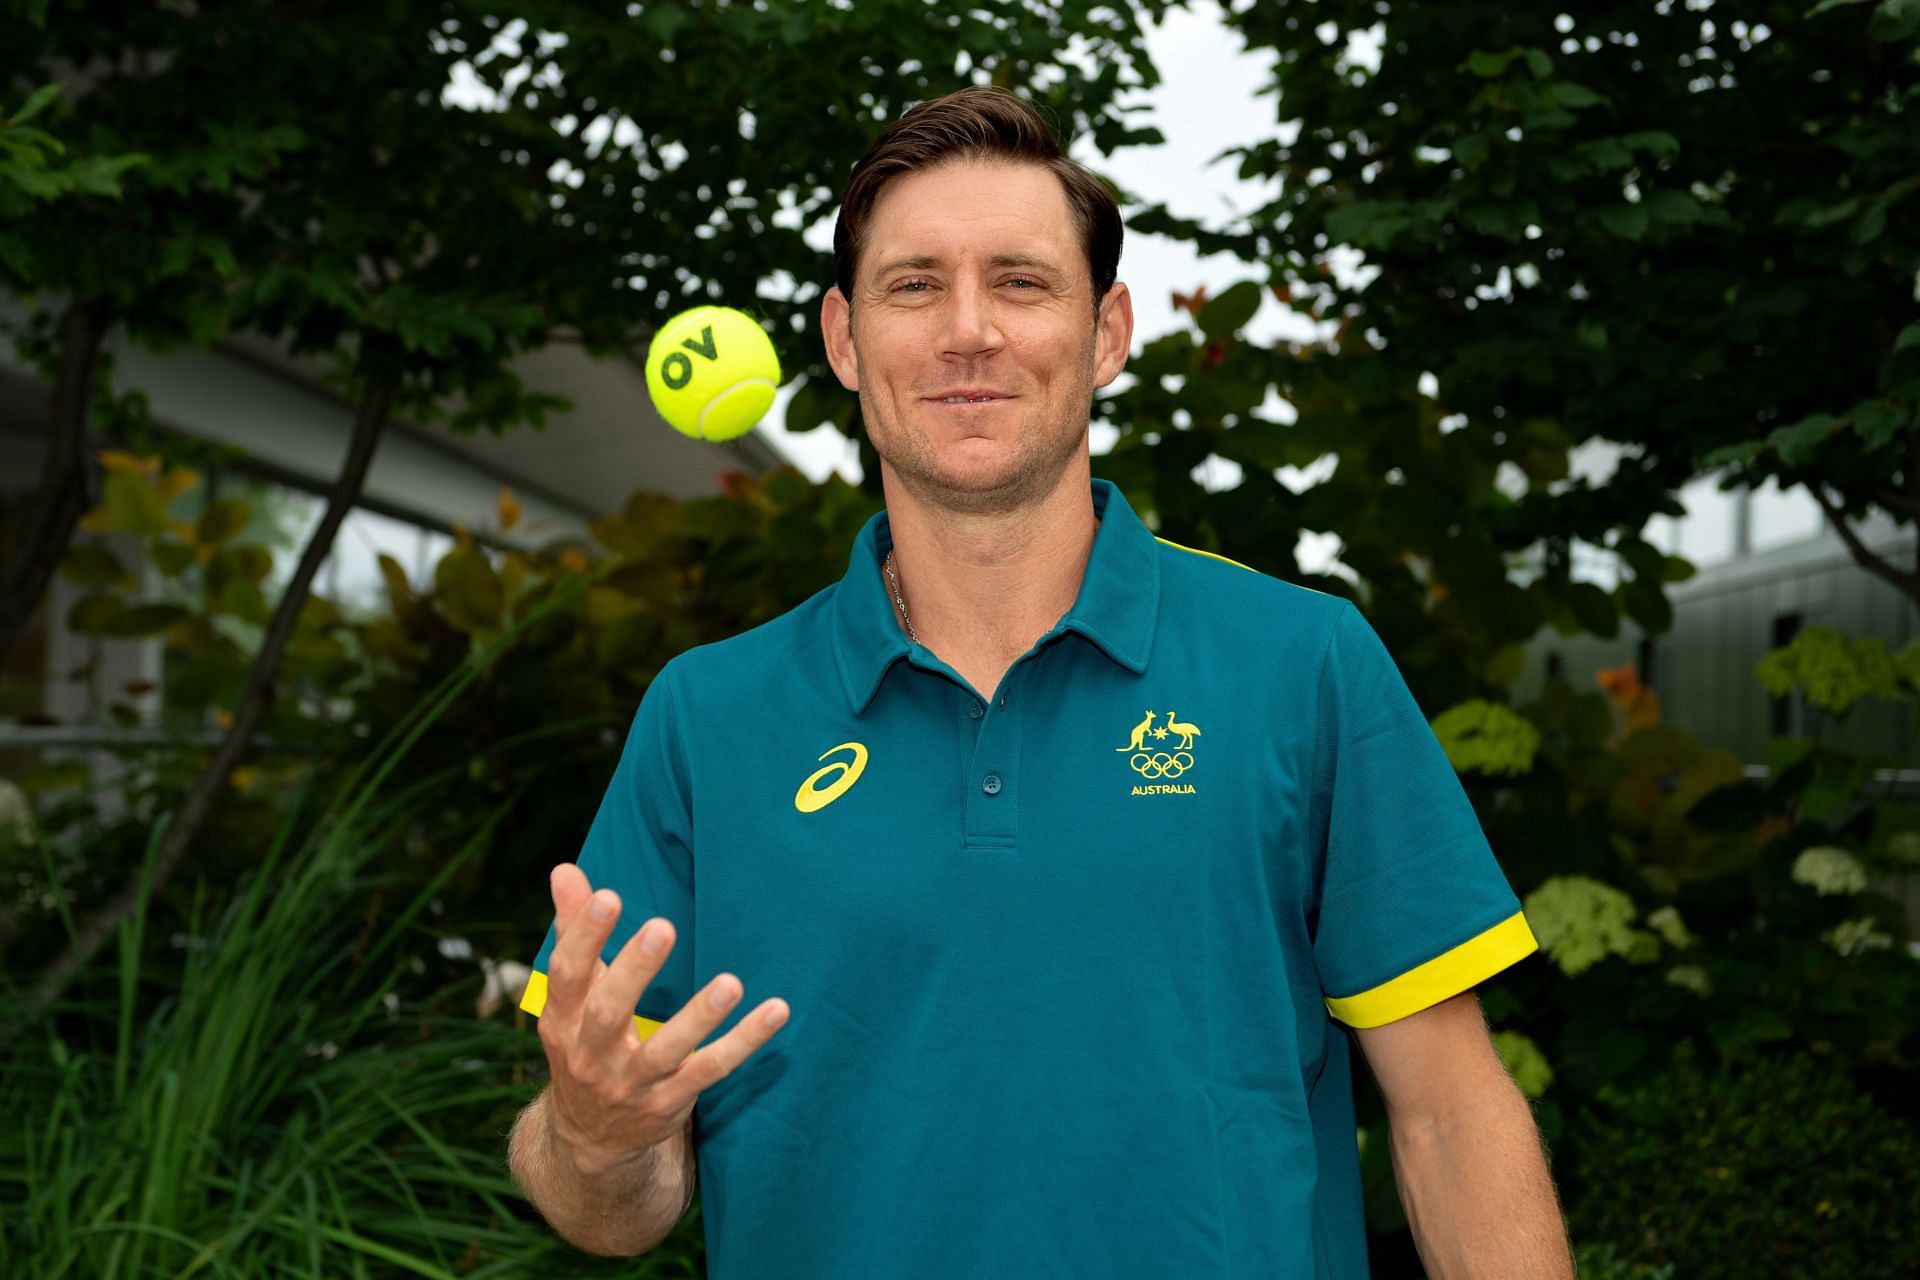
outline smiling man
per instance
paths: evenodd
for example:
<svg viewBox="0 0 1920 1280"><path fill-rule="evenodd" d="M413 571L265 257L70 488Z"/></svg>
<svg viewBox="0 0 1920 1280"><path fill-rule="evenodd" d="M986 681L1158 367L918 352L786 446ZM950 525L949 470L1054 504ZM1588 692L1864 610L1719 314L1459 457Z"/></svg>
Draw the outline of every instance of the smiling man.
<svg viewBox="0 0 1920 1280"><path fill-rule="evenodd" d="M885 131L851 174L836 233L837 282L821 308L831 367L860 398L887 505L862 531L843 580L772 623L676 657L647 692L577 865L554 868L555 920L528 991L555 1080L515 1127L514 1172L558 1231L596 1251L641 1253L670 1231L698 1184L715 1280L755 1277L1243 1277L1356 1280L1368 1275L1349 1052L1357 1042L1388 1100L1394 1168L1422 1258L1433 1277L1572 1277L1568 1243L1530 1109L1496 1057L1472 989L1537 946L1460 787L1390 657L1351 604L1158 539L1089 464L1090 401L1123 369L1133 333L1117 208L1101 181L1063 156L1043 120L1016 95L975 87L914 108ZM735 1019L743 982L774 995Z"/></svg>

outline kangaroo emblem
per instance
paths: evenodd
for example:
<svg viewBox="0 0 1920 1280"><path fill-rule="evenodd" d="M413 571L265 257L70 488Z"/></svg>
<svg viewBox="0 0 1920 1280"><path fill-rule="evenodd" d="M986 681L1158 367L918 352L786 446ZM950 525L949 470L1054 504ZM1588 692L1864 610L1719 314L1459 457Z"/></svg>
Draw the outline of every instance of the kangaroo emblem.
<svg viewBox="0 0 1920 1280"><path fill-rule="evenodd" d="M1164 728L1166 733L1181 736L1180 749L1191 750L1194 738L1202 733L1196 725L1175 721L1175 713L1170 711L1168 715L1168 721Z"/></svg>
<svg viewBox="0 0 1920 1280"><path fill-rule="evenodd" d="M1143 720L1133 727L1130 740L1128 744L1116 749L1118 751L1138 751L1143 749L1145 735L1151 727L1155 713L1148 709Z"/></svg>

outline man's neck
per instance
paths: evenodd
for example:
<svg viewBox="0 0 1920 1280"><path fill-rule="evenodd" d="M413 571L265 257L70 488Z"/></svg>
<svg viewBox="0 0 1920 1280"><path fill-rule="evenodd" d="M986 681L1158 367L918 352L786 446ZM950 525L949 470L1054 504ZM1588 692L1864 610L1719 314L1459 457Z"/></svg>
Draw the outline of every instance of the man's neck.
<svg viewBox="0 0 1920 1280"><path fill-rule="evenodd" d="M978 691L991 696L1008 666L1060 620L1076 599L1098 525L1091 499L1090 475L1082 468L1068 468L1058 484L1034 503L1002 513L958 512L916 499L893 475L884 478L895 571L918 640L968 679Z"/></svg>

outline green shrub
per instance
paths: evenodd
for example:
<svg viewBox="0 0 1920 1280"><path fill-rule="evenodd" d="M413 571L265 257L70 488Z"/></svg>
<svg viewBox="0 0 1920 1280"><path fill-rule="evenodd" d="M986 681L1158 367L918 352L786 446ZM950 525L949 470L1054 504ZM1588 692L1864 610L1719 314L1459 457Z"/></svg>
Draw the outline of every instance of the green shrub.
<svg viewBox="0 0 1920 1280"><path fill-rule="evenodd" d="M1852 1280L1920 1274L1920 1131L1888 1113L1844 1071L1807 1053L1787 1053L1704 1071L1688 1045L1667 1068L1629 1088L1605 1087L1573 1125L1585 1154L1586 1185L1569 1215L1575 1239L1613 1244L1619 1263L1673 1264L1690 1280L1785 1278L1796 1280Z"/></svg>

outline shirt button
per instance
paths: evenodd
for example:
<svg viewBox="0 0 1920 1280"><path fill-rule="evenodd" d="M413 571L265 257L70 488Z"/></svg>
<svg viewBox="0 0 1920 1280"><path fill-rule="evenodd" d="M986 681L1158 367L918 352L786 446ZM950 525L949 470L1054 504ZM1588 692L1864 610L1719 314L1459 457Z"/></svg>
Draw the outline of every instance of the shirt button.
<svg viewBox="0 0 1920 1280"><path fill-rule="evenodd" d="M997 795L1002 787L1001 779L997 774L989 773L984 778L982 788L987 795Z"/></svg>
<svg viewBox="0 0 1920 1280"><path fill-rule="evenodd" d="M969 703L969 715L971 718L978 719L983 715L983 710L982 705L977 701Z"/></svg>

